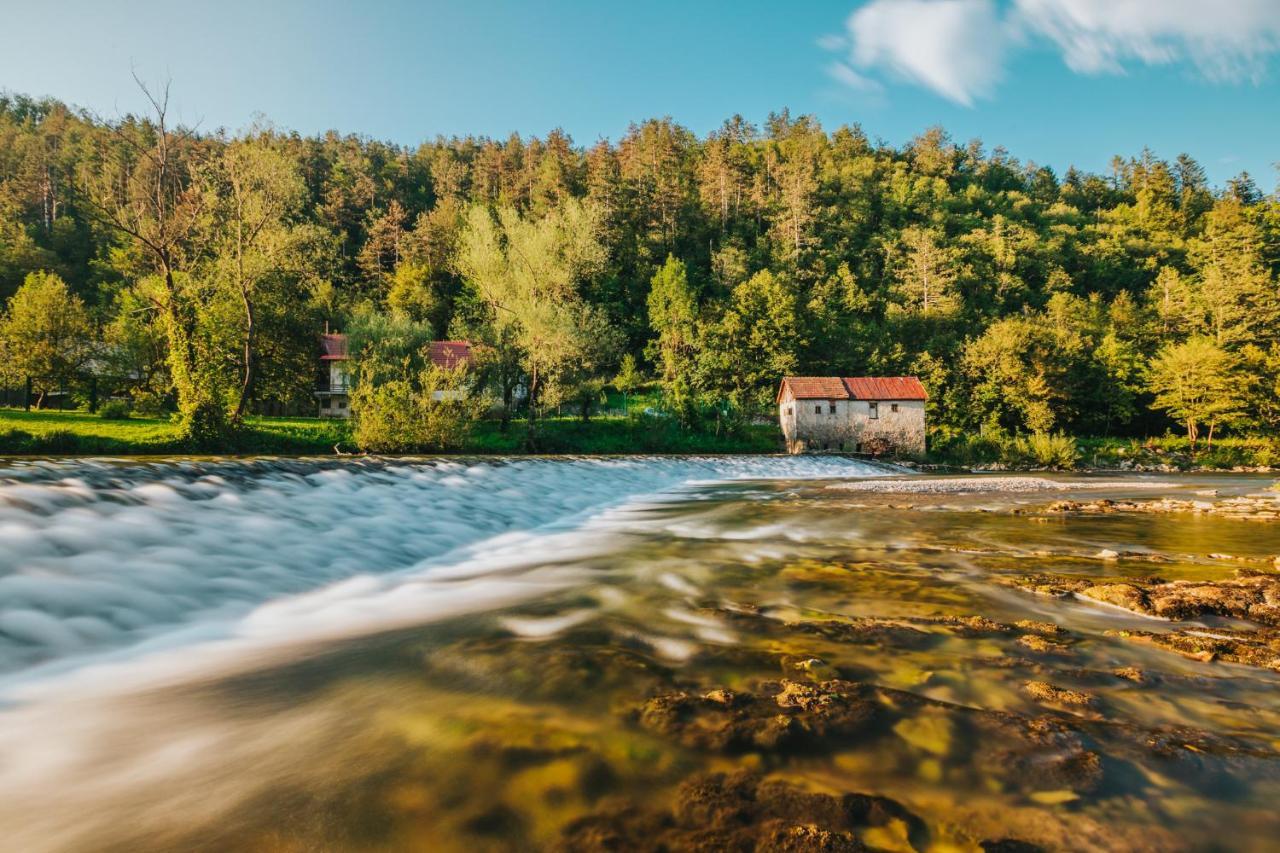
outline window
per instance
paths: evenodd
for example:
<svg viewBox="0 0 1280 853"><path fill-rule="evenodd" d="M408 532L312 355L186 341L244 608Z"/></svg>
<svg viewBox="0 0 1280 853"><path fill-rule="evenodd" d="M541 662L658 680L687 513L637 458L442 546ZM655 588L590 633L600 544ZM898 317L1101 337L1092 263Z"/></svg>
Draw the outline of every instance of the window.
<svg viewBox="0 0 1280 853"><path fill-rule="evenodd" d="M817 405L814 410L816 415L817 414L821 414L822 410L822 409L821 405Z"/></svg>
<svg viewBox="0 0 1280 853"><path fill-rule="evenodd" d="M793 414L793 410L791 406L788 406L785 411L786 416L790 416Z"/></svg>
<svg viewBox="0 0 1280 853"><path fill-rule="evenodd" d="M836 414L836 403L832 400L829 404L829 414Z"/></svg>
<svg viewBox="0 0 1280 853"><path fill-rule="evenodd" d="M878 419L878 402L869 402L868 405L869 414L868 415L869 419Z"/></svg>
<svg viewBox="0 0 1280 853"><path fill-rule="evenodd" d="M899 410L899 405L896 403L892 403L890 409L892 413L897 413Z"/></svg>

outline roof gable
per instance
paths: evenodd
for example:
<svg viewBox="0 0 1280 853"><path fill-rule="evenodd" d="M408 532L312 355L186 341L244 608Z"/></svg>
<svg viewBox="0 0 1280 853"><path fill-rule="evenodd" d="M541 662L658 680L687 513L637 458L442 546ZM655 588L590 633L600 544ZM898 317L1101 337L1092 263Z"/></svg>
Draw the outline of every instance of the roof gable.
<svg viewBox="0 0 1280 853"><path fill-rule="evenodd" d="M793 399L846 399L869 400L927 400L927 392L917 377L784 377L778 392L778 402L788 391Z"/></svg>
<svg viewBox="0 0 1280 853"><path fill-rule="evenodd" d="M471 360L472 348L469 341L432 341L429 348L429 356L432 364L438 367L449 369L466 364ZM327 333L320 336L321 351L320 360L325 362L350 360L347 335L338 333Z"/></svg>

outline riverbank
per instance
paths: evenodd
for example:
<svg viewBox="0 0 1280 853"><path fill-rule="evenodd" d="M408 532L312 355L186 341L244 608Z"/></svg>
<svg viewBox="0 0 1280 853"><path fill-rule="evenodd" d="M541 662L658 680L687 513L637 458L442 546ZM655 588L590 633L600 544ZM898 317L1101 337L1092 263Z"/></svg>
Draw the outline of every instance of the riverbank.
<svg viewBox="0 0 1280 853"><path fill-rule="evenodd" d="M782 451L780 433L775 425L750 425L731 435L689 432L668 418L605 416L583 422L578 418L550 417L539 423L538 449L541 454L716 453L768 454ZM136 417L111 421L86 412L0 410L0 455L162 455L186 452L177 437L177 428L169 419ZM331 455L356 452L348 421L335 419L250 417L243 432L221 452L231 454L304 455ZM517 455L525 452L525 422L513 422L505 432L496 421L482 421L456 452L473 455Z"/></svg>
<svg viewBox="0 0 1280 853"><path fill-rule="evenodd" d="M1059 470L1166 472L1205 470L1265 471L1280 470L1280 438L1265 436L1228 437L1193 451L1185 437L1134 438L1053 436L1043 439L933 434L927 459L908 461L926 470L1024 471ZM546 454L669 454L691 453L767 454L783 452L780 431L771 423L748 425L729 435L688 431L668 417L600 415L585 423L576 417L547 417L539 423L538 452ZM0 455L86 456L91 455L161 455L183 453L174 424L166 418L131 417L112 421L87 412L0 410ZM257 417L249 419L246 428L222 453L277 455L332 455L356 452L347 420ZM471 455L521 455L525 453L525 422L514 421L505 432L496 421L481 421L456 453Z"/></svg>
<svg viewBox="0 0 1280 853"><path fill-rule="evenodd" d="M930 435L930 451L926 465L983 471L1083 470L1156 472L1211 471L1270 471L1280 469L1280 436L1235 436L1215 439L1211 446L1202 440L1194 450L1184 436L1166 436L1150 438L1048 436L987 436L975 434Z"/></svg>

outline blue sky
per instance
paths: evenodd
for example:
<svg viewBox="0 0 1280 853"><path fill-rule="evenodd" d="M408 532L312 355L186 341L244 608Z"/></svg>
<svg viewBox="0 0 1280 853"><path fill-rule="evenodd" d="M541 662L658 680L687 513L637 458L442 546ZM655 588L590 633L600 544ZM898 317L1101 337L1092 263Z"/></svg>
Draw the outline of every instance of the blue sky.
<svg viewBox="0 0 1280 853"><path fill-rule="evenodd" d="M827 127L858 121L870 136L898 145L930 125L941 124L961 143L975 137L1025 160L1105 171L1112 154L1136 155L1145 144L1168 159L1185 150L1198 158L1218 184L1247 168L1265 191L1275 188L1280 145L1280 0L972 0L847 0L843 2L533 2L314 2L221 0L215 3L0 0L0 89L55 97L109 116L140 107L130 70L149 80L171 77L177 112L205 128L244 128L257 113L305 134L332 128L410 144L441 134L540 134L560 125L580 143L619 136L631 121L667 114L701 134L736 112L759 124L772 109L816 114Z"/></svg>

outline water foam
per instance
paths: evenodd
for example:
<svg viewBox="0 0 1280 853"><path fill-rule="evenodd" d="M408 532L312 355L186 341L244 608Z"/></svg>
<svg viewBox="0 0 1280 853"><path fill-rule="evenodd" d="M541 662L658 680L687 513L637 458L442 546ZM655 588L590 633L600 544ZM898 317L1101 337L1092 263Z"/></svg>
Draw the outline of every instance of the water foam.
<svg viewBox="0 0 1280 853"><path fill-rule="evenodd" d="M411 619L427 598L439 598L441 578L477 577L563 556L583 543L585 521L629 500L698 483L753 479L812 479L883 475L886 468L837 457L632 457L498 460L176 462L134 466L84 461L13 466L0 472L0 673L70 668L90 654L127 654L242 635L277 634L305 622L313 631L337 633L353 620L367 625ZM485 593L501 599L503 580L487 578Z"/></svg>

